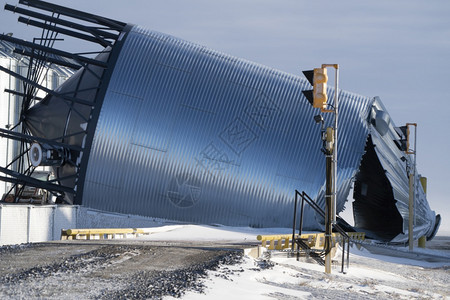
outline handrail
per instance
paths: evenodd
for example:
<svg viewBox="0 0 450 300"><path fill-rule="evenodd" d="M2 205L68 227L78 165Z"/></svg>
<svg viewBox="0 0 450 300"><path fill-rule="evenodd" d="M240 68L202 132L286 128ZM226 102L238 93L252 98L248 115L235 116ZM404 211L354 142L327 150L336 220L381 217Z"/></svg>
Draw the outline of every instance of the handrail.
<svg viewBox="0 0 450 300"><path fill-rule="evenodd" d="M298 204L298 196L301 196L302 201L301 204L300 217L299 228L299 232L298 236L301 236L303 228L303 222L304 202L306 201L321 217L325 219L325 213L321 207L317 205L305 191L301 193L297 190L295 190L294 216L293 224L292 241L293 241L291 250L294 251L294 244L297 242L295 230L296 231L297 208ZM347 240L347 270L349 266L350 236L345 232L340 225L336 223L332 224L332 228L342 235L342 239L343 243L342 248L342 263L341 272L344 273L345 244Z"/></svg>
<svg viewBox="0 0 450 300"><path fill-rule="evenodd" d="M290 249L292 245L292 234L274 234L272 235L259 235L255 238L261 242L261 246L266 248L269 250L281 250ZM324 245L323 242L324 233L304 233L301 235L295 235L296 240L300 240L300 239L306 243L310 249L318 250L323 248ZM365 238L365 232L346 232L352 240L357 241L363 241ZM338 242L342 239L337 238L342 236L340 233L336 232L331 234L332 236L332 243Z"/></svg>
<svg viewBox="0 0 450 300"><path fill-rule="evenodd" d="M144 229L140 228L91 228L87 229L61 229L61 240L66 240L79 239L82 237L88 240L92 238L105 239L117 238L121 236L126 239L127 235L138 236L144 234L149 234Z"/></svg>

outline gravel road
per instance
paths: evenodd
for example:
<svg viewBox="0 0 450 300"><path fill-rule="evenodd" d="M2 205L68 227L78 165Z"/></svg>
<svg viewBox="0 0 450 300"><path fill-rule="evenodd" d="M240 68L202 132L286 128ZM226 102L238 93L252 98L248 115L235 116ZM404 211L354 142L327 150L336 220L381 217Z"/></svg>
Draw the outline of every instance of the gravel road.
<svg viewBox="0 0 450 300"><path fill-rule="evenodd" d="M163 296L168 295L180 298L187 289L202 292L204 286L200 279L205 277L207 270L215 270L221 264L234 264L242 260L242 252L237 249L230 249L224 250L217 247L176 245L160 243L131 243L86 242L82 243L43 243L0 248L0 299L31 299L35 298L56 299L159 299Z"/></svg>
<svg viewBox="0 0 450 300"><path fill-rule="evenodd" d="M235 245L224 242L205 242L201 245L188 242L111 240L107 241L81 241L57 242L0 247L0 299L160 299L165 296L177 298L187 295L187 299L212 299L221 299L234 288L238 291L250 293L249 300L261 296L280 299L450 299L448 264L438 267L422 267L397 263L405 253L399 250L396 256L384 256L383 260L367 257L373 255L364 250L365 255L352 255L348 274L342 274L334 270L332 274L326 274L320 265L298 262L294 259L287 259L282 252L268 261L243 258L242 249L249 245ZM445 255L450 252L450 237L437 238L427 244L428 249L434 249ZM392 253L392 249L384 247L379 252ZM427 253L424 262L434 263ZM356 253L361 250L353 249Z"/></svg>

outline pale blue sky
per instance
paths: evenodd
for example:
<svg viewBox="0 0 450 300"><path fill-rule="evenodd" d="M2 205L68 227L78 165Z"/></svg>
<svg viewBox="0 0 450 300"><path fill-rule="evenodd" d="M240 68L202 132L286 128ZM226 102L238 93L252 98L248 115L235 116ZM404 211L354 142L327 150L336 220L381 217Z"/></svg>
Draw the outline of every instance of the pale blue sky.
<svg viewBox="0 0 450 300"><path fill-rule="evenodd" d="M437 1L400 0L394 1L342 1L272 0L192 0L137 0L133 1L80 0L76 1L52 1L59 4L132 23L173 35L233 55L270 66L291 73L301 75L301 71L326 63L340 63L340 88L367 96L380 96L397 126L410 122L418 122L418 172L428 178L428 197L431 208L443 216L441 229L450 233L450 212L448 208L450 181L448 174L450 167L450 157L446 154L450 149L450 137L448 133L450 118L450 1L443 0ZM16 22L17 16L9 12L0 11L0 32L14 32L16 37L28 38L36 35L34 30ZM12 0L8 4L18 3Z"/></svg>

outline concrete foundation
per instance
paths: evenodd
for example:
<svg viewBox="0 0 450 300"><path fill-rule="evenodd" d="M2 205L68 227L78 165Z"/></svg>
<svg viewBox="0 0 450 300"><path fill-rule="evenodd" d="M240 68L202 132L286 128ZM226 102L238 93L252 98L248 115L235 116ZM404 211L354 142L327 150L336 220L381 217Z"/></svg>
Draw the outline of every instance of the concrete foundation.
<svg viewBox="0 0 450 300"><path fill-rule="evenodd" d="M41 242L60 239L61 229L71 228L76 227L78 216L78 212L79 206L43 205L2 204L0 206L0 246L5 245L17 244L35 242Z"/></svg>

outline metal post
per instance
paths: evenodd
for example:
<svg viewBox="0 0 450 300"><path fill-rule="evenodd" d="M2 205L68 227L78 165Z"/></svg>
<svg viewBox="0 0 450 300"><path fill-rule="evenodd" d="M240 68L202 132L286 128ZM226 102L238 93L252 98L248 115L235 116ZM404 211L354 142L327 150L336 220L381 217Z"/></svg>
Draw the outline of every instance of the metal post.
<svg viewBox="0 0 450 300"><path fill-rule="evenodd" d="M337 183L337 152L338 130L338 109L339 103L338 94L339 68L339 64L322 64L322 68L331 67L335 68L335 99L334 108L330 110L326 109L321 109L322 112L330 112L334 113L334 141L333 150L334 148L333 155L333 172L332 195L332 221L334 225L336 222L336 217Z"/></svg>
<svg viewBox="0 0 450 300"><path fill-rule="evenodd" d="M294 212L293 223L292 239L292 243L291 247L292 253L294 252L295 238L296 219L297 208L298 202L298 192L296 189L295 194Z"/></svg>
<svg viewBox="0 0 450 300"><path fill-rule="evenodd" d="M324 246L325 253L325 273L331 273L331 259L332 237L331 239L332 231L332 197L333 199L332 191L333 187L332 183L333 171L332 173L333 163L333 157L332 153L328 153L326 157L326 192L325 199L326 203L325 216L325 248Z"/></svg>
<svg viewBox="0 0 450 300"><path fill-rule="evenodd" d="M297 238L301 239L301 236L303 228L303 219L304 207L305 193L303 190L302 194L301 203L300 214L299 231L299 237ZM299 260L300 252L300 250L297 244L297 260ZM307 255L309 255L309 252L307 252Z"/></svg>
<svg viewBox="0 0 450 300"><path fill-rule="evenodd" d="M347 270L349 267L349 260L350 244L350 238L348 238L347 247Z"/></svg>
<svg viewBox="0 0 450 300"><path fill-rule="evenodd" d="M345 239L341 234L342 240L342 257L341 272L344 273L344 264L345 258L344 260L345 256L345 250L346 244Z"/></svg>
<svg viewBox="0 0 450 300"><path fill-rule="evenodd" d="M421 177L420 180L420 182L425 193L425 196L427 193L427 178L425 177ZM426 246L426 237L425 235L421 237L420 237L418 242L418 246L421 248L425 248Z"/></svg>
<svg viewBox="0 0 450 300"><path fill-rule="evenodd" d="M412 251L414 247L414 237L413 235L415 215L414 211L415 209L416 173L417 147L417 123L407 123L406 126L414 126L414 147L413 151L409 151L409 149L406 149L406 153L414 155L413 165L410 171L409 180L409 215L408 232L409 246L409 250Z"/></svg>
<svg viewBox="0 0 450 300"><path fill-rule="evenodd" d="M409 250L412 251L414 242L413 237L413 207L414 203L413 182L413 175L414 174L410 173L409 178L409 225L408 229L409 245Z"/></svg>
<svg viewBox="0 0 450 300"><path fill-rule="evenodd" d="M301 203L300 216L299 231L299 235L301 235L303 230L303 222L304 206L305 193L303 190L302 195L302 199Z"/></svg>
<svg viewBox="0 0 450 300"><path fill-rule="evenodd" d="M327 273L331 273L331 253L332 241L331 237L332 231L332 224L336 224L336 213L337 191L337 145L338 113L338 88L339 64L322 64L322 68L331 67L335 68L335 99L334 108L331 110L325 109L321 109L322 112L334 112L333 142L330 150L327 154L327 168L326 199L325 235L326 242L325 271Z"/></svg>
<svg viewBox="0 0 450 300"><path fill-rule="evenodd" d="M337 155L338 133L338 83L339 69L337 64L335 67L335 107L334 111L335 117L334 129L333 162L333 203L332 220L334 225L336 222L336 213L337 191Z"/></svg>
<svg viewBox="0 0 450 300"><path fill-rule="evenodd" d="M417 186L416 188L417 176L417 152L417 142L416 144L417 138L417 125L415 125L414 130L415 128L414 147L414 165L413 169L414 171L413 176L414 174L413 189L413 210L414 216L413 221L414 219L414 225L416 225L416 215L415 211L416 203L416 192Z"/></svg>

